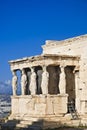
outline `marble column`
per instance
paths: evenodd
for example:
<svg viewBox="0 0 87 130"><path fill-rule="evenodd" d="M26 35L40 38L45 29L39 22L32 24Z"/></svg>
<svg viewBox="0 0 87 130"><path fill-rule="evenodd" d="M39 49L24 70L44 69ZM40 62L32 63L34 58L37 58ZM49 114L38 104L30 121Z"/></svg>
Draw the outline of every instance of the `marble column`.
<svg viewBox="0 0 87 130"><path fill-rule="evenodd" d="M12 72L13 77L12 78L12 86L13 96L17 95L17 86L18 78L16 74L16 71L14 69Z"/></svg>
<svg viewBox="0 0 87 130"><path fill-rule="evenodd" d="M42 94L48 94L48 90L49 78L49 74L46 69L46 66L43 66L42 81L41 84Z"/></svg>
<svg viewBox="0 0 87 130"><path fill-rule="evenodd" d="M21 82L21 94L24 95L26 94L26 89L27 81L27 77L25 73L25 71L26 70L22 69Z"/></svg>
<svg viewBox="0 0 87 130"><path fill-rule="evenodd" d="M65 94L66 92L66 82L65 75L64 66L60 66L61 71L60 74L59 84L59 88L60 94Z"/></svg>
<svg viewBox="0 0 87 130"><path fill-rule="evenodd" d="M37 90L36 79L36 73L34 71L34 67L31 68L31 73L30 84L30 88L29 86L30 90L31 95L35 95Z"/></svg>

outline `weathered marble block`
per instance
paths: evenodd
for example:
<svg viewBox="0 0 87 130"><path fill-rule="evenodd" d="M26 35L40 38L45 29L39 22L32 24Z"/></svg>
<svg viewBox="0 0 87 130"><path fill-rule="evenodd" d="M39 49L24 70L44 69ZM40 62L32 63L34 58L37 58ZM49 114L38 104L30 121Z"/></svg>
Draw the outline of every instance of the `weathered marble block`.
<svg viewBox="0 0 87 130"><path fill-rule="evenodd" d="M67 113L67 101L68 95L66 94L59 94L57 95L40 95L26 96L28 95L24 96L25 95L21 96L12 96L12 115L14 115L14 119L17 115L17 114L21 116L23 115L23 117L26 115L31 116L35 115L39 117L46 117L50 115L51 116L56 116L58 115Z"/></svg>

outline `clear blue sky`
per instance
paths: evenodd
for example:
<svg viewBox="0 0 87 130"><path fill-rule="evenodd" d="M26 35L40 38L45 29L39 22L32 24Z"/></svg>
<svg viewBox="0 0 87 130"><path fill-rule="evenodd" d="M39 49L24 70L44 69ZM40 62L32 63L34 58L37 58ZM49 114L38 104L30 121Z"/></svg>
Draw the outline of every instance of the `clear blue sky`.
<svg viewBox="0 0 87 130"><path fill-rule="evenodd" d="M11 60L28 56L36 55L41 54L42 50L41 47L45 42L45 40L59 40L76 36L86 34L87 32L87 0L0 0L0 82L11 79L12 74L11 76L10 68L8 62L10 60Z"/></svg>

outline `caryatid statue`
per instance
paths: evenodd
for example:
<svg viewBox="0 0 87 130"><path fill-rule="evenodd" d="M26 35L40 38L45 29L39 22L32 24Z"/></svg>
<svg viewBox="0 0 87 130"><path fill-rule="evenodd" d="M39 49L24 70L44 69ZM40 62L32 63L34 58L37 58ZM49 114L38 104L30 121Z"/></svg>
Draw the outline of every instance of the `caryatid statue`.
<svg viewBox="0 0 87 130"><path fill-rule="evenodd" d="M34 71L34 67L31 68L31 72L30 85L30 89L31 95L35 95L37 90L36 79L36 73Z"/></svg>
<svg viewBox="0 0 87 130"><path fill-rule="evenodd" d="M23 96L24 95L26 94L26 89L27 81L27 77L25 73L25 70L23 68L22 70L21 83L21 88L22 92L21 90Z"/></svg>
<svg viewBox="0 0 87 130"><path fill-rule="evenodd" d="M42 94L48 94L48 90L49 78L49 74L46 69L46 66L43 66L42 81L41 84Z"/></svg>
<svg viewBox="0 0 87 130"><path fill-rule="evenodd" d="M59 83L59 89L61 94L67 93L66 92L66 78L64 68L64 66L60 66L61 70Z"/></svg>
<svg viewBox="0 0 87 130"><path fill-rule="evenodd" d="M14 96L17 95L17 86L18 78L15 71L12 71L12 75L13 75L12 79L12 83L13 93Z"/></svg>

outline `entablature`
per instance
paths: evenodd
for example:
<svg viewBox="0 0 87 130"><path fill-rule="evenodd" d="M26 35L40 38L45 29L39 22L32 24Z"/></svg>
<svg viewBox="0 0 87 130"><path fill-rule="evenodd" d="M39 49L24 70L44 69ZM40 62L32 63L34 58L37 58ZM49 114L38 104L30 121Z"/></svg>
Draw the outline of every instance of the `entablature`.
<svg viewBox="0 0 87 130"><path fill-rule="evenodd" d="M11 70L20 70L24 68L30 68L34 66L45 66L43 65L47 66L52 65L56 66L59 65L70 66L74 65L72 66L79 66L79 64L80 56L75 56L63 55L51 54L47 54L43 55L44 54L36 56L28 57L24 58L15 60L9 61L10 67L11 65Z"/></svg>

